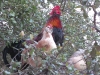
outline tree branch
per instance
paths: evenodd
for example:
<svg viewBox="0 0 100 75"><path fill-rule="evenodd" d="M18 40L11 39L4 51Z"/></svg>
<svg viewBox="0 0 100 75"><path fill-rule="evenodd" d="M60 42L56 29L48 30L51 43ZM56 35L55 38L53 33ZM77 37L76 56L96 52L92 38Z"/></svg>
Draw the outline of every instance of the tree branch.
<svg viewBox="0 0 100 75"><path fill-rule="evenodd" d="M61 1L60 8L62 6L62 13L64 10L66 4L66 0L63 0ZM62 5L63 5L63 6Z"/></svg>
<svg viewBox="0 0 100 75"><path fill-rule="evenodd" d="M98 32L100 32L100 30L97 28L96 23L96 18L97 12L94 6L95 5L91 5L89 2L90 6L90 8L91 6L94 12L94 18L93 16L94 22L93 20L95 30Z"/></svg>

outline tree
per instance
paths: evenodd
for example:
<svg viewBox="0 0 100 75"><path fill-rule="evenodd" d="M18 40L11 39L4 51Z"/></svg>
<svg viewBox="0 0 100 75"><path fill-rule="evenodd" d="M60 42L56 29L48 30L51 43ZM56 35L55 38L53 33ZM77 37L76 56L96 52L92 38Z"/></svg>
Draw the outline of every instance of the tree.
<svg viewBox="0 0 100 75"><path fill-rule="evenodd" d="M21 1L15 0L1 0L0 3L1 8L0 9L0 39L6 44L11 42L9 41L13 41L21 39L20 38L19 34L22 30L26 33L25 37L26 39L27 35L32 34L35 36L36 36L44 25L48 17L48 13L52 7L52 6L56 5L60 5L62 12L61 18L64 28L64 32L65 38L64 43L62 48L58 48L58 52L59 52L56 58L54 57L49 57L44 60L43 61L44 66L38 69L39 68L28 68L28 70L32 70L29 72L32 73L36 74L39 72L48 65L49 71L50 69L49 74L52 75L60 75L64 74L60 72L64 72L65 75L68 74L74 74L78 75L82 74L72 67L68 66L68 65L66 62L73 53L79 49L81 49L85 50L85 58L87 66L86 75L87 73L92 74L100 74L99 71L100 68L98 67L94 67L93 65L100 66L99 61L100 52L99 47L99 38L100 34L99 25L100 21L97 22L97 17L100 17L99 12L100 14L100 12L96 10L99 9L100 5L99 7L100 0L93 0L95 1L87 0L58 0L54 1L50 0L49 1L45 0L36 0L38 1L32 0L19 0ZM5 73L11 73L11 70L5 69L1 67L1 69L4 69ZM91 15L95 17L91 17L89 12L91 11L95 14ZM91 55L91 59L90 57ZM96 64L97 62L97 65Z"/></svg>

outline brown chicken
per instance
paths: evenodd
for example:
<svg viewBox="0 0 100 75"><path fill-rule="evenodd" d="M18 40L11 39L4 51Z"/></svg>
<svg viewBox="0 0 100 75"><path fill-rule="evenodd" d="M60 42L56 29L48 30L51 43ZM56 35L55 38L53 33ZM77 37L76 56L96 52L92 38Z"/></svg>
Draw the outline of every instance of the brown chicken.
<svg viewBox="0 0 100 75"><path fill-rule="evenodd" d="M43 48L45 53L50 54L52 50L57 48L57 47L53 39L52 34L52 28L49 26L45 27L45 28L43 32L43 36L42 36L41 40L34 44L36 48L40 49Z"/></svg>
<svg viewBox="0 0 100 75"><path fill-rule="evenodd" d="M38 49L44 48L42 49L45 49L43 51L47 54L51 54L51 51L57 48L57 47L53 39L52 34L52 28L49 26L48 26L44 28L43 35L42 39L38 42L36 42L33 44L30 45L33 46L37 48ZM25 54L29 53L30 50L29 49L25 49L24 51L23 49L22 56L22 60L21 58L22 65L21 70L25 69L26 67L27 69L28 64L32 66L33 67L40 67L42 65L42 61L41 57L38 56L33 58L33 56L32 55L28 57L27 61L26 62L23 56L23 54L27 55ZM34 60L33 61L33 59L34 59ZM26 65L26 66L25 67L25 65Z"/></svg>

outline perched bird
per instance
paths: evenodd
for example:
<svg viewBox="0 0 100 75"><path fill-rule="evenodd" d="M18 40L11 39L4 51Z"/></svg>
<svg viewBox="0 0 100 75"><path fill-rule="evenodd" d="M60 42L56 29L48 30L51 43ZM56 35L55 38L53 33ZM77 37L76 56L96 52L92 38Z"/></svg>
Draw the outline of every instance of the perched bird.
<svg viewBox="0 0 100 75"><path fill-rule="evenodd" d="M10 65L7 59L7 54L9 54L12 60L13 58L14 60L15 61L20 61L21 59L21 57L22 49L25 48L24 44L22 43L26 42L26 44L29 44L27 45L34 43L31 39L23 39L24 35L25 35L23 30L22 32L21 30L20 34L19 34L22 39L18 41L12 42L6 46L2 52L3 56L3 60L6 66L9 67Z"/></svg>
<svg viewBox="0 0 100 75"><path fill-rule="evenodd" d="M43 48L44 50L45 48L44 52L48 54L52 51L52 50L57 48L56 43L54 41L52 34L52 30L51 26L48 26L44 28L44 31L43 31L41 40L36 43L35 42L35 47L39 49Z"/></svg>
<svg viewBox="0 0 100 75"><path fill-rule="evenodd" d="M19 40L21 41L14 42L7 46L6 46L2 52L3 56L3 60L6 66L9 67L10 65L8 61L6 56L7 56L8 53L11 57L13 59L16 61L20 61L21 59L22 48L24 48L24 45L22 43L26 40Z"/></svg>
<svg viewBox="0 0 100 75"><path fill-rule="evenodd" d="M86 62L83 55L84 54L84 50L78 50L80 51L76 51L69 59L68 62L69 64L74 66L74 68L75 68L80 71L81 71L85 70L87 66L86 67Z"/></svg>
<svg viewBox="0 0 100 75"><path fill-rule="evenodd" d="M54 7L50 13L50 16L47 21L40 34L36 35L38 36L33 39L38 42L40 39L41 41L41 39L43 35L44 28L47 26L52 26L53 28L53 33L52 33L54 41L55 41L56 45L59 45L59 43L61 47L64 39L63 29L62 24L60 18L61 13L60 6L59 7L58 5Z"/></svg>
<svg viewBox="0 0 100 75"><path fill-rule="evenodd" d="M44 28L42 39L40 41L36 42L33 44L30 45L34 45L32 46L36 47L36 49L45 49L43 51L48 54L50 54L52 50L57 48L57 47L53 39L52 32L52 27L48 26ZM22 61L24 65L27 64L32 65L30 66L34 67L38 66L36 67L41 66L42 62L41 63L42 59L39 57L34 57L34 61L31 55L30 57L29 57L25 63L23 55L22 57ZM25 49L24 51L23 49L22 55L24 54L26 55L27 52L31 50ZM22 67L24 67L23 64Z"/></svg>
<svg viewBox="0 0 100 75"><path fill-rule="evenodd" d="M38 42L42 39L43 35L43 33L44 29L48 26L52 26L53 28L53 30L52 35L54 40L57 46L58 45L59 45L60 43L61 47L64 39L63 29L60 18L61 13L60 6L59 7L58 5L54 7L50 13L50 16L47 21L40 34L36 35L38 36L34 38L34 41ZM5 64L9 66L8 67L10 66L7 60L7 57L6 59L7 54L11 54L10 55L12 59L14 58L18 61L22 60L21 59L21 53L19 53L22 47L23 49L24 47L22 43L25 42L25 41L29 43L29 44L34 42L30 41L32 40L27 40L29 41L25 40L21 40L16 42L11 43L11 45L5 47L2 53L3 53L3 59Z"/></svg>

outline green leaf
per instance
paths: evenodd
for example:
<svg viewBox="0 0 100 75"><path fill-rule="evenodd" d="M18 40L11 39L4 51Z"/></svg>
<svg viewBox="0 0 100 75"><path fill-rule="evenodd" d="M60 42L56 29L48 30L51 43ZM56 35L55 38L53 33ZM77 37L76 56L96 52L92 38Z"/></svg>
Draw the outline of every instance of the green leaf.
<svg viewBox="0 0 100 75"><path fill-rule="evenodd" d="M100 50L100 47L97 42L95 42L93 47L91 53L90 52L92 60L96 58L97 54Z"/></svg>
<svg viewBox="0 0 100 75"><path fill-rule="evenodd" d="M31 18L29 22L32 23L34 22Z"/></svg>
<svg viewBox="0 0 100 75"><path fill-rule="evenodd" d="M29 53L30 55L34 55L34 49L31 49Z"/></svg>
<svg viewBox="0 0 100 75"><path fill-rule="evenodd" d="M88 15L84 7L82 5L81 10L83 11L83 15L85 19L89 16Z"/></svg>
<svg viewBox="0 0 100 75"><path fill-rule="evenodd" d="M13 23L17 23L14 18L11 18L11 19Z"/></svg>
<svg viewBox="0 0 100 75"><path fill-rule="evenodd" d="M10 14L9 15L14 17L15 16L15 12L10 12Z"/></svg>
<svg viewBox="0 0 100 75"><path fill-rule="evenodd" d="M11 72L7 71L3 71L5 72L5 74L11 75Z"/></svg>

